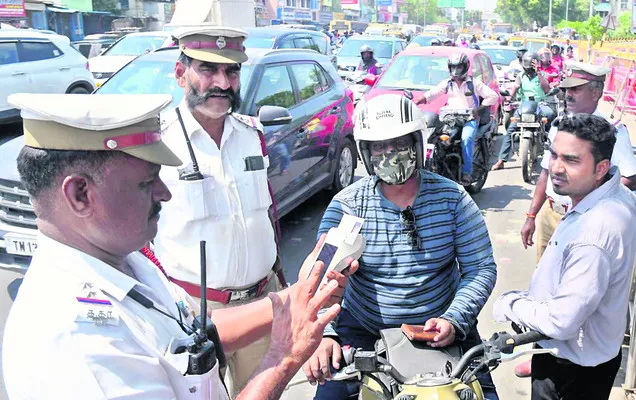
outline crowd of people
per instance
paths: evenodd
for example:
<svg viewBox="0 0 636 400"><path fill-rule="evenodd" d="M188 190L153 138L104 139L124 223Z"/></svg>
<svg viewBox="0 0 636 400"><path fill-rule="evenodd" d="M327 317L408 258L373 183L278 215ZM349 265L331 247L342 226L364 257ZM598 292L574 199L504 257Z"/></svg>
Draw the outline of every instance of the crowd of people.
<svg viewBox="0 0 636 400"><path fill-rule="evenodd" d="M282 277L275 207L267 176L268 159L262 125L253 118L239 115L241 64L248 60L242 45L247 33L236 29L198 27L176 34L181 52L175 67L175 81L186 93L179 106L159 122L159 113L170 101L170 95L126 96L12 95L8 101L23 112L25 144L17 160L20 176L32 199L40 234L39 245L7 321L3 346L3 372L9 398L278 399L294 374L302 368L311 384L318 384L315 399L345 399L358 394L361 384L330 381L333 371L342 367L342 346L372 350L383 329L412 323L435 335L428 345L434 348L458 346L466 350L481 341L476 322L497 281L497 269L489 233L481 212L463 186L424 169L427 130L419 106L446 92L451 103L475 110L461 132L465 159L472 158L472 141L481 111L498 101L496 92L467 75L470 62L464 53L453 54L448 61L449 77L416 101L397 94L384 94L362 102L356 108L354 138L368 175L338 193L328 205L318 230L316 246L300 269L297 282L288 286ZM636 252L636 196L628 190L636 186L636 164L624 126L610 122L596 110L607 71L584 63L568 64L570 72L563 82L560 49L552 49L550 59L545 52L521 54L518 61L523 70L514 89L524 96L543 96L550 90L555 69L570 112L552 123L542 171L522 232L523 246L532 246L536 220L538 263L529 288L502 294L495 303L493 316L542 333L550 338L537 344L560 352L532 357L532 399L607 398L619 366L631 272ZM328 230L338 225L345 214L363 218L364 253L341 274L331 270L321 282L322 262L314 263ZM204 360L192 357L210 347L197 347L197 316L201 318L201 262L204 267L208 315L218 335ZM499 399L488 371L477 375L487 400ZM363 67L371 68L374 52L361 48ZM464 180L470 183L472 162L465 162ZM502 147L501 164L507 160L511 143ZM40 316L38 330L29 329L33 316ZM42 312L42 301L53 312Z"/></svg>

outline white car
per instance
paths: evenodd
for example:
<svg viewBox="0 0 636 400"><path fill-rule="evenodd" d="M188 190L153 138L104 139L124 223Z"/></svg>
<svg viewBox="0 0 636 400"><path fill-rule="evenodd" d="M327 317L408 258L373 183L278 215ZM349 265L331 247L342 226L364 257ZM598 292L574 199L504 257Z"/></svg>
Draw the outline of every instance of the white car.
<svg viewBox="0 0 636 400"><path fill-rule="evenodd" d="M19 120L19 111L9 106L7 99L10 94L20 92L43 93L68 93L89 94L95 89L95 82L88 68L87 59L71 46L69 38L65 36L26 29L2 29L0 35L0 124Z"/></svg>
<svg viewBox="0 0 636 400"><path fill-rule="evenodd" d="M127 34L113 44L99 56L90 59L89 66L98 88L109 78L129 62L138 56L155 50L159 48L172 45L173 41L171 32L157 31L155 32L140 32Z"/></svg>

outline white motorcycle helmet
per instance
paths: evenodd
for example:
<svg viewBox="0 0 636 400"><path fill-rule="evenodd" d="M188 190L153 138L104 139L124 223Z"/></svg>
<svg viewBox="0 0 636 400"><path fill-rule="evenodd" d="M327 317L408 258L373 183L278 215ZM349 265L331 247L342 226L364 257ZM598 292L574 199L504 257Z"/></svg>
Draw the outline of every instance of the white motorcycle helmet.
<svg viewBox="0 0 636 400"><path fill-rule="evenodd" d="M354 137L358 151L369 175L375 175L370 159L369 142L390 140L409 134L413 135L416 152L416 169L422 169L425 162L428 137L424 115L414 102L399 94L385 94L373 98L367 101L363 100L356 106L355 115Z"/></svg>

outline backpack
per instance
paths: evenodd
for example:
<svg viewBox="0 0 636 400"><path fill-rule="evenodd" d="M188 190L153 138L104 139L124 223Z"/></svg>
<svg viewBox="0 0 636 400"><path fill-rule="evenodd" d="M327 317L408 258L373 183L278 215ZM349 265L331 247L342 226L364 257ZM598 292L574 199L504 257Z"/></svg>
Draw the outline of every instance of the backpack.
<svg viewBox="0 0 636 400"><path fill-rule="evenodd" d="M474 88L472 79L470 79L466 81L467 87L473 98L474 102L476 108L479 108L480 103L479 102L479 98L476 96ZM447 94L450 88L453 81L452 79L448 79L445 93Z"/></svg>

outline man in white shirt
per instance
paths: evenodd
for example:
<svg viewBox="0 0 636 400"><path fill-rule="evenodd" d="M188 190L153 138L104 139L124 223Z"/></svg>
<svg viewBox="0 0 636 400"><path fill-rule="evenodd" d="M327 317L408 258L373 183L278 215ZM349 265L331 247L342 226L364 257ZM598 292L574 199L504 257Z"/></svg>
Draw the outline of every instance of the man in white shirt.
<svg viewBox="0 0 636 400"><path fill-rule="evenodd" d="M550 157L550 151L545 151L541 164L542 170L537 182L530 208L526 215L526 221L521 231L522 241L525 248L534 244L533 237L536 225L537 231L537 262L543 253L551 236L562 217L572 205L569 196L562 196L554 191L552 183L548 178L548 165ZM586 113L604 117L598 110L598 103L602 97L605 75L610 71L605 68L578 62L569 62L568 67L568 77L561 83L561 87L566 89L566 99L568 111L574 113ZM611 158L611 163L619 168L621 176L621 182L632 190L636 189L636 161L634 157L628 131L624 125L619 123L614 123L616 130L616 142ZM553 126L549 133L548 138L551 143L554 139L557 132L557 127Z"/></svg>
<svg viewBox="0 0 636 400"><path fill-rule="evenodd" d="M611 166L610 159L617 139L615 129L605 118L588 114L574 114L564 117L559 123L558 132L550 146L549 172L554 191L559 195L571 197L572 202L552 236L532 278L528 291L514 291L503 294L494 304L493 313L498 322L512 321L551 338L537 343L541 348L558 348L558 355L542 354L533 356L531 370L533 400L607 399L621 363L621 348L626 324L624 316L627 312L632 269L636 252L636 196L620 183L621 177L618 168Z"/></svg>
<svg viewBox="0 0 636 400"><path fill-rule="evenodd" d="M184 89L184 98L176 110L165 115L164 142L187 164L182 168L164 168L161 177L173 194L173 201L165 206L155 243L155 251L172 280L195 298L200 296L200 268L199 241L207 240L207 299L209 309L232 307L260 299L280 288L275 269L282 274L278 257L272 197L267 174L269 163L260 124L255 119L234 113L240 105L240 85L241 63L247 60L243 44L247 32L237 29L218 27L202 27L175 32L181 53L175 67L176 82ZM264 338L238 351L228 353L228 381L233 397L245 386L268 348L268 337Z"/></svg>
<svg viewBox="0 0 636 400"><path fill-rule="evenodd" d="M216 310L211 314L220 335L207 359L212 362L197 370L190 366L191 354L185 345L194 341L193 318L200 313L199 305L179 287L170 283L156 259L150 260L138 251L156 235L161 203L170 201L171 193L159 176L161 165L178 166L182 162L162 141L158 112L172 100L169 95L103 95L95 96L19 94L9 96L9 103L23 112L25 145L18 158L18 171L32 201L37 218L39 247L25 276L7 321L2 349L4 380L9 399L148 399L227 400L228 396L219 375L218 355L225 349L233 351L271 333L271 346L246 388L237 397L241 399L278 398L291 378L320 343L325 326L339 311L337 304L317 319L317 311L331 296L343 292L333 281L312 296L320 278L318 267L305 281L311 267L307 262L301 270L298 283L268 298L230 310ZM326 275L344 286L344 277L331 271Z"/></svg>

